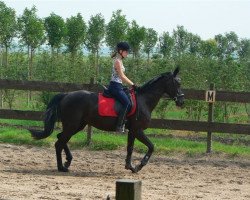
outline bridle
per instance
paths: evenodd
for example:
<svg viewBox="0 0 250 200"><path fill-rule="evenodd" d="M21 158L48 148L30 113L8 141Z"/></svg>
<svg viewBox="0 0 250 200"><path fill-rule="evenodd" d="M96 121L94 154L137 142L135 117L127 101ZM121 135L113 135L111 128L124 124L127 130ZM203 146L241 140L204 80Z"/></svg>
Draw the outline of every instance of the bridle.
<svg viewBox="0 0 250 200"><path fill-rule="evenodd" d="M178 88L177 94L173 97L172 98L173 101L178 102L179 99L184 97L184 94L181 92L180 91ZM172 78L173 84L174 85L176 85L174 79L175 81L175 76L174 78L173 73L169 78L169 79Z"/></svg>
<svg viewBox="0 0 250 200"><path fill-rule="evenodd" d="M184 97L184 94L182 93L181 94L177 94L174 98L173 96L173 99L176 103L179 99Z"/></svg>

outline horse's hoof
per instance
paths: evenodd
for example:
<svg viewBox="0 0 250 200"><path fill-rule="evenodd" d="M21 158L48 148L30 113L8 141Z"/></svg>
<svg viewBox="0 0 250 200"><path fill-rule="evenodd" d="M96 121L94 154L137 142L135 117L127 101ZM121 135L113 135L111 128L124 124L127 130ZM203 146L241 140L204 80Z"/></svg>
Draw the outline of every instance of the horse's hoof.
<svg viewBox="0 0 250 200"><path fill-rule="evenodd" d="M132 170L131 168L132 173L137 173L138 172L134 167Z"/></svg>
<svg viewBox="0 0 250 200"><path fill-rule="evenodd" d="M132 167L130 164L129 165L125 165L125 169L130 170Z"/></svg>
<svg viewBox="0 0 250 200"><path fill-rule="evenodd" d="M142 165L138 165L134 168L134 172L132 173L137 173L138 172L142 169Z"/></svg>
<svg viewBox="0 0 250 200"><path fill-rule="evenodd" d="M126 165L125 164L125 169L130 170L133 172L131 173L136 173L135 168L130 164Z"/></svg>
<svg viewBox="0 0 250 200"><path fill-rule="evenodd" d="M71 163L72 162L67 161L64 163L64 167L68 169L70 167Z"/></svg>
<svg viewBox="0 0 250 200"><path fill-rule="evenodd" d="M131 166L129 169L130 169L132 173L137 173L136 169L135 168Z"/></svg>
<svg viewBox="0 0 250 200"><path fill-rule="evenodd" d="M137 173L134 167L130 167L129 170L131 170L132 173Z"/></svg>
<svg viewBox="0 0 250 200"><path fill-rule="evenodd" d="M68 168L64 167L62 167L58 168L58 171L61 172L68 172L69 171Z"/></svg>

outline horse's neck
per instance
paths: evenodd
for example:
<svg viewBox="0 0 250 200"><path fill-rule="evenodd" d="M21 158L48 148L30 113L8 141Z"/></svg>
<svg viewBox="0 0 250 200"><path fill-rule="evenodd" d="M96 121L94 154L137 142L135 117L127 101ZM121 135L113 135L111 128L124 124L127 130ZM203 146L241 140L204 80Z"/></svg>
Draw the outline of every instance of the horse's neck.
<svg viewBox="0 0 250 200"><path fill-rule="evenodd" d="M142 95L145 101L146 105L148 108L150 112L152 112L154 108L155 108L159 101L162 96L163 96L164 92L164 86L165 82L163 77L162 79L155 82L150 85L147 89L148 90L143 91L141 95Z"/></svg>

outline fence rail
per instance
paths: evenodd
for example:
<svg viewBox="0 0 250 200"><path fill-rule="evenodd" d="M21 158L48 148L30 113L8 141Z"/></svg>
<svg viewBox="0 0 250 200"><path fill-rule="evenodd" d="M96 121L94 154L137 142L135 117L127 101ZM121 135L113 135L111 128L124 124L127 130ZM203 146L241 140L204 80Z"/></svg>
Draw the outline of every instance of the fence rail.
<svg viewBox="0 0 250 200"><path fill-rule="evenodd" d="M205 121L198 121L176 120L156 119L152 119L149 128L164 129L181 130L194 131L209 132L207 131L216 132L226 133L243 134L250 134L250 125L246 124L235 124L223 123L213 122L209 123ZM44 116L44 112L38 111L26 111L16 110L0 109L0 118L5 119L11 119L28 120L43 121Z"/></svg>
<svg viewBox="0 0 250 200"><path fill-rule="evenodd" d="M152 119L149 128L164 129L183 130L192 131L196 131L212 133L213 132L227 133L242 134L246 134L250 135L250 124L242 124L220 123L217 122L195 121L177 120L159 119ZM79 90L89 90L95 92L102 91L102 85L93 84L93 79L90 84L84 84L62 83L53 82L31 81L4 80L0 80L0 89L28 90L33 91L39 91L62 92L67 92ZM0 118L9 119L18 119L29 120L42 121L44 117L44 112L38 111L28 111L16 110L0 109ZM216 91L216 101L236 102L241 103L250 103L250 92L238 92L220 91ZM205 100L205 90L184 89L185 99L198 100ZM208 137L208 146L212 145L211 144L211 138ZM88 133L88 138L91 139L91 135L92 134ZM165 99L167 96L164 96ZM90 128L89 132L91 132Z"/></svg>
<svg viewBox="0 0 250 200"><path fill-rule="evenodd" d="M90 90L94 92L97 92L102 90L102 86L97 84L85 84L63 83L52 82L34 81L30 81L10 80L6 80L2 79L4 80L0 80L0 89L10 89L21 90L40 91L61 92L66 92L80 90ZM250 92L238 92L220 91L216 91L216 101L238 102L241 103L250 103ZM204 100L205 98L205 91L203 90L187 89L182 89L185 94L185 99L198 100Z"/></svg>
<svg viewBox="0 0 250 200"><path fill-rule="evenodd" d="M7 80L6 80L0 80L0 89L7 89L24 90L39 91L62 92L66 92L78 90L89 90L97 92L102 90L102 86L95 84L83 84L65 83L34 81ZM227 124L231 128L225 130L225 123L213 123L214 125L208 126L207 122L186 121L180 120L165 120L153 119L150 128L168 128L172 129L202 131L207 131L209 128L215 130L215 129L219 132L227 132L232 133L231 125L240 127L244 127L249 125L233 124ZM31 120L43 120L43 112L33 111L28 111L12 110L2 109L0 112L0 118L24 119ZM216 91L216 101L238 102L241 103L250 103L250 92L236 92L220 91ZM185 95L185 99L200 100L205 100L205 90L183 89ZM233 130L238 130L241 132L239 128L233 128ZM217 128L214 126L223 127L221 128ZM245 133L245 128L243 132Z"/></svg>

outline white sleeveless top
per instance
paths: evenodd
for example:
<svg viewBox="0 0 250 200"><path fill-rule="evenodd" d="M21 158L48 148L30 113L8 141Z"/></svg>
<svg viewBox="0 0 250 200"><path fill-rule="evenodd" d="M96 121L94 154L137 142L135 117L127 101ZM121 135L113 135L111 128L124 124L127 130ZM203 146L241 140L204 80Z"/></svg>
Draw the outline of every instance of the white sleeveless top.
<svg viewBox="0 0 250 200"><path fill-rule="evenodd" d="M115 63L117 59L120 61L123 73L124 71L125 73L125 67L124 67L122 62L121 59L120 59L116 57L117 58L114 58L113 62L112 73L111 77L111 81L119 83L123 84L122 83L122 81L117 72L115 68Z"/></svg>

